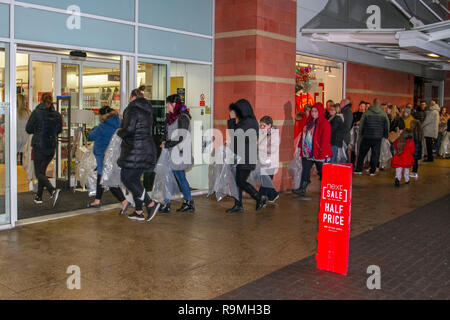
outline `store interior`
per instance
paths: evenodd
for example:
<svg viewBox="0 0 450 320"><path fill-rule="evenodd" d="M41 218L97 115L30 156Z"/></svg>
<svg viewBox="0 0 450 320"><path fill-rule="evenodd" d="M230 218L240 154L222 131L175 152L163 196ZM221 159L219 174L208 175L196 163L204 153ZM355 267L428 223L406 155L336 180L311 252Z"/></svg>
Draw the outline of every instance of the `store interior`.
<svg viewBox="0 0 450 320"><path fill-rule="evenodd" d="M318 58L302 55L297 55L296 60L296 90L297 112L301 112L306 104L313 104L319 102L325 105L327 100L332 100L336 103L338 103L342 100L343 94L344 64L336 61Z"/></svg>
<svg viewBox="0 0 450 320"><path fill-rule="evenodd" d="M39 103L43 93L52 93L53 97L61 96L66 98L54 98L56 107L63 117L63 132L60 137L56 154L47 171L47 175L54 185L65 186L70 185L71 190L64 193L59 206L53 210L49 201L44 194L44 205L36 206L33 202L34 192L37 187L36 180L30 180L25 163L21 162L22 158L18 153L18 170L17 179L19 220L38 217L86 208L89 199L89 187L82 189L77 178L77 166L79 162L76 151L85 144L87 148L92 144L84 138L92 128L98 124L98 111L103 105L108 105L120 112L127 106L121 106L120 90L122 81L129 76L121 77L120 66L120 57L96 55L95 59L85 59L72 59L66 51L60 50L57 55L47 54L36 54L23 49L17 52L16 76L17 94L24 96L25 102L31 112ZM204 131L211 128L211 85L212 69L210 65L199 65L175 62L139 62L137 72L137 86L145 86L145 97L150 100L154 108L154 132L155 142L158 146L165 137L165 99L167 95L177 93L182 95L192 117L192 128L196 120ZM208 165L198 164L186 173L193 190L208 190ZM143 183L148 192L153 187L154 174L149 172L144 175ZM107 191L101 201L105 205L117 202ZM193 139L202 132L192 131ZM207 143L206 139L200 138L203 147ZM68 122L69 111L71 115L70 129ZM70 140L70 153L68 146ZM65 184L61 185L62 180Z"/></svg>

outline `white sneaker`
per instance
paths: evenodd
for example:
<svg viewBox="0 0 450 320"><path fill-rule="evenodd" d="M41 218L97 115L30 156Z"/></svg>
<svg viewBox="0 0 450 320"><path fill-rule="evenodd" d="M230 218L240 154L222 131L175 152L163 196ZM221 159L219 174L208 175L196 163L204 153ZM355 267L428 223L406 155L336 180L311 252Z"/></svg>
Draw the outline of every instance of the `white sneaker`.
<svg viewBox="0 0 450 320"><path fill-rule="evenodd" d="M410 177L418 179L416 178L418 178L418 174L416 173L410 173Z"/></svg>

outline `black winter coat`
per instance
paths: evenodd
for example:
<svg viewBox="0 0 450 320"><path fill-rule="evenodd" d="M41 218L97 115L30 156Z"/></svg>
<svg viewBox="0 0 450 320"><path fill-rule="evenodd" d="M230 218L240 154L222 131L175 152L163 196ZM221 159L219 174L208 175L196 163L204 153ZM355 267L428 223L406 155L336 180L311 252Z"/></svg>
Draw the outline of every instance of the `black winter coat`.
<svg viewBox="0 0 450 320"><path fill-rule="evenodd" d="M426 111L418 109L414 114L414 118L417 120L419 120L422 125L424 121L426 116Z"/></svg>
<svg viewBox="0 0 450 320"><path fill-rule="evenodd" d="M363 138L378 140L380 140L383 138L388 138L389 129L390 123L388 117L384 111L378 106L371 106L364 114L361 119L360 128L360 133Z"/></svg>
<svg viewBox="0 0 450 320"><path fill-rule="evenodd" d="M398 127L399 130L403 130L405 129L405 125L404 121L401 117L397 116L392 120L390 120L390 132L396 132Z"/></svg>
<svg viewBox="0 0 450 320"><path fill-rule="evenodd" d="M26 125L26 132L29 134L33 134L32 141L32 148L38 150L55 150L57 145L57 137L62 131L62 119L60 113L53 108L53 105L48 108L44 103L40 103L30 116Z"/></svg>
<svg viewBox="0 0 450 320"><path fill-rule="evenodd" d="M117 135L122 138L121 153L117 163L121 168L134 169L153 169L157 160L157 152L153 137L153 109L151 103L144 98L138 98L131 102L125 110L121 127L117 132Z"/></svg>
<svg viewBox="0 0 450 320"><path fill-rule="evenodd" d="M344 122L340 116L336 115L331 119L328 121L330 121L331 129L331 146L336 146L340 148L343 146L344 138L346 133L346 129L344 123Z"/></svg>
<svg viewBox="0 0 450 320"><path fill-rule="evenodd" d="M349 104L342 108L341 112L344 117L344 123L343 121L345 131L344 136L344 140L347 145L350 143L350 132L352 128L353 124L353 114L351 110L351 104Z"/></svg>
<svg viewBox="0 0 450 320"><path fill-rule="evenodd" d="M235 131L230 134L232 138L231 143L232 143L231 150L239 157L239 161L237 163L237 169L254 170L258 159L258 142L259 126L250 103L247 100L243 99L231 105L231 110L234 110L239 120L237 124L235 119L228 120L228 129ZM243 138L238 139L240 132L245 134L245 141ZM245 147L238 147L238 144L243 143L240 141L244 141ZM245 154L242 153L243 149L245 150Z"/></svg>

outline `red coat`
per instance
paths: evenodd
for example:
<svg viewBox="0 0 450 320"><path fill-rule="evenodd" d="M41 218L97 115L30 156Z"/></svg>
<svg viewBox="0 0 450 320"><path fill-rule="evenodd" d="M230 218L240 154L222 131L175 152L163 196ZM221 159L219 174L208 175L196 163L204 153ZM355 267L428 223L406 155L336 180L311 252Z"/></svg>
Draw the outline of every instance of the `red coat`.
<svg viewBox="0 0 450 320"><path fill-rule="evenodd" d="M325 119L325 109L321 103L316 103L313 107L319 111L319 116L317 120L313 140L313 155L316 160L324 160L332 157L333 155L331 144L331 127L329 121ZM300 156L302 156L303 133L301 134L301 138L299 142ZM311 114L306 122L312 121L312 117Z"/></svg>
<svg viewBox="0 0 450 320"><path fill-rule="evenodd" d="M414 165L415 160L414 162L415 145L413 139L407 139L405 146L403 150L400 154L395 154L391 162L391 166L394 168L409 168ZM398 144L399 140L397 139L394 143L394 150L398 151Z"/></svg>

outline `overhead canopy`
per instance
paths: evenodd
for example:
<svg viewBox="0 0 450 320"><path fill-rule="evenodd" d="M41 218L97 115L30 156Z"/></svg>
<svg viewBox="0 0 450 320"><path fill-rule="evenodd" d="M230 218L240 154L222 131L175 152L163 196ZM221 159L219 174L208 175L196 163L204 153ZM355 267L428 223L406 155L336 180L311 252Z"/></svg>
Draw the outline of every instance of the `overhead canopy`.
<svg viewBox="0 0 450 320"><path fill-rule="evenodd" d="M430 64L432 68L443 70L450 70L450 21L448 20L449 12L447 8L447 1L427 0L330 0L322 11L318 14L301 29L302 34L309 36L316 41L325 41L380 54L389 59L396 59L407 60Z"/></svg>

